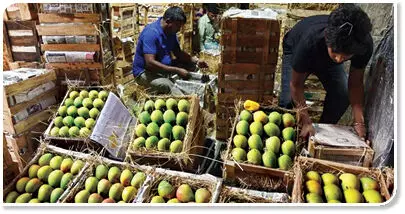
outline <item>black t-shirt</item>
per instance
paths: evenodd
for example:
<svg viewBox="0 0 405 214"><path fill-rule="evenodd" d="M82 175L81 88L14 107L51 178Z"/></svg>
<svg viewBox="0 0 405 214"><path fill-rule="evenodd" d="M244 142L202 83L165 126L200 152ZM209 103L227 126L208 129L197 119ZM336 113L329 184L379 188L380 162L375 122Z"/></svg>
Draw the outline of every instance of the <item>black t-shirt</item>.
<svg viewBox="0 0 405 214"><path fill-rule="evenodd" d="M284 54L293 54L292 66L295 71L300 72L319 72L334 66L339 65L339 63L335 63L329 56L325 39L325 28L327 27L328 17L327 15L320 15L308 17L297 23L285 36L283 42L283 48ZM351 66L361 69L365 67L371 57L373 50L373 41L370 33L366 39L369 46L363 55L354 55L351 59Z"/></svg>

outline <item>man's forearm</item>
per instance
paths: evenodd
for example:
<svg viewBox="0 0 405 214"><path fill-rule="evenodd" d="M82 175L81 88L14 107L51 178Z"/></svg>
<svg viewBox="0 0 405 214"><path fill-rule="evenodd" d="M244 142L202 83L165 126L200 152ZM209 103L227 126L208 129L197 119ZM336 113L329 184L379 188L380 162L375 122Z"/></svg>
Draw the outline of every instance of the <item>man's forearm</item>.
<svg viewBox="0 0 405 214"><path fill-rule="evenodd" d="M166 65L155 60L149 61L151 62L146 63L146 66L147 70L158 72L176 73L177 73L177 67L171 66Z"/></svg>
<svg viewBox="0 0 405 214"><path fill-rule="evenodd" d="M363 70L352 70L349 76L348 84L349 90L349 99L352 109L352 111L354 122L359 123L364 123L363 108L364 87L363 82L363 74L364 76Z"/></svg>
<svg viewBox="0 0 405 214"><path fill-rule="evenodd" d="M306 108L306 104L304 94L304 86L302 85L295 85L294 83L290 83L291 93L292 98L294 102L294 103L298 109L303 109L301 110L300 111L300 119L303 125L304 124L311 124L312 122L309 116L308 112Z"/></svg>

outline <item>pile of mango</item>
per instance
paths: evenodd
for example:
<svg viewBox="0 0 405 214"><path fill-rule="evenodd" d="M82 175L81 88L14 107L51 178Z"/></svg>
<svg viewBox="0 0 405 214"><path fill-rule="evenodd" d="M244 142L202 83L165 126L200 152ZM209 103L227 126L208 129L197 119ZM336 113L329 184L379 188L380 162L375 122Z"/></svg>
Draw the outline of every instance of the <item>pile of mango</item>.
<svg viewBox="0 0 405 214"><path fill-rule="evenodd" d="M205 188L199 188L194 191L192 187L188 184L181 184L180 186L176 187L166 180L162 180L158 185L157 192L158 194L152 197L150 203L209 203L211 199L211 192Z"/></svg>

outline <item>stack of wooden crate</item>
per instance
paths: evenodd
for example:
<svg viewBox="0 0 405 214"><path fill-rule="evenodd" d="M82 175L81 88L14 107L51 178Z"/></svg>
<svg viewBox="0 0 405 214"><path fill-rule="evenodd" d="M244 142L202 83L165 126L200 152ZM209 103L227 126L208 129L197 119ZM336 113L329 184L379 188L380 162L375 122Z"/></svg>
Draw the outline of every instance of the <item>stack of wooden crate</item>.
<svg viewBox="0 0 405 214"><path fill-rule="evenodd" d="M105 17L100 10L99 5L87 3L77 4L45 4L40 4L39 23L37 26L38 33L42 38L41 50L44 52L44 56L47 62L45 67L54 69L58 78L58 84L61 88L60 93L60 98L65 94L68 80L76 81L80 84L93 85L104 85L112 83L113 77L113 65L114 61L111 49L111 43L109 37L109 23L101 19Z"/></svg>
<svg viewBox="0 0 405 214"><path fill-rule="evenodd" d="M34 62L38 63L41 62L41 58L37 33L35 28L37 20L37 9L36 4L20 3L16 4L13 4L6 8L6 10L3 16L4 21L3 34L3 55L5 70L8 70L12 67L16 67L19 63Z"/></svg>
<svg viewBox="0 0 405 214"><path fill-rule="evenodd" d="M235 117L235 101L248 99L267 104L272 103L274 98L273 92L274 82L274 74L277 62L279 45L280 24L278 20L257 18L228 18L223 18L221 44L223 47L221 59L221 66L218 77L218 97L216 126L216 138L222 140L228 139L230 133L232 117Z"/></svg>
<svg viewBox="0 0 405 214"><path fill-rule="evenodd" d="M186 20L187 20L185 24L178 33L178 39L182 50L192 55L193 49L192 50L193 45L193 35L194 35L193 31L194 19L193 21L195 11L194 10L194 4L192 3L172 3L174 4L169 4L169 6L177 6L183 9L184 12L186 16Z"/></svg>
<svg viewBox="0 0 405 214"><path fill-rule="evenodd" d="M56 102L56 98L58 94L55 84L56 80L56 76L54 70L34 69L21 69L17 70L3 72L3 128L3 136L9 149L13 154L15 160L21 170L29 160L36 148L36 142L34 139L39 137L46 128L47 121L53 113L51 108ZM18 79L21 81L14 81Z"/></svg>
<svg viewBox="0 0 405 214"><path fill-rule="evenodd" d="M6 138L4 132L3 134L3 186L7 186L20 172L20 170L18 166L18 164L15 160L15 157L12 157L12 154L8 148Z"/></svg>
<svg viewBox="0 0 405 214"><path fill-rule="evenodd" d="M138 19L138 4L134 3L110 3L111 11L111 25L112 39L114 44L113 47L114 56L116 60L114 68L114 81L115 85L128 83L134 79L132 72L132 63L134 58L135 48L137 40L139 34Z"/></svg>

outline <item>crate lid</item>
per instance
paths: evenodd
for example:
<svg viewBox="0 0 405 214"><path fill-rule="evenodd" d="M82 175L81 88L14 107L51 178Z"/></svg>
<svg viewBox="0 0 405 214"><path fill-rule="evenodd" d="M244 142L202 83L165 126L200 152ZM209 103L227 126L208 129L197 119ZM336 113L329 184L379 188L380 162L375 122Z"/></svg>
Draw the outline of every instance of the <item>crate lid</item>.
<svg viewBox="0 0 405 214"><path fill-rule="evenodd" d="M333 146L340 147L345 147L366 148L370 147L366 143L366 142L361 140L359 136L355 132L355 131L351 126L347 126L331 124L313 124L316 132L312 139L315 143L323 145Z"/></svg>

